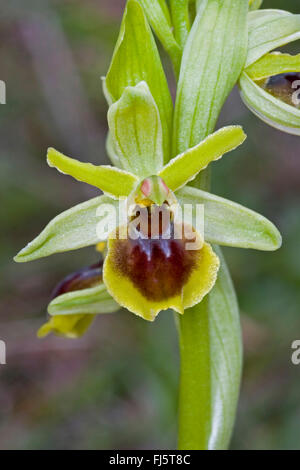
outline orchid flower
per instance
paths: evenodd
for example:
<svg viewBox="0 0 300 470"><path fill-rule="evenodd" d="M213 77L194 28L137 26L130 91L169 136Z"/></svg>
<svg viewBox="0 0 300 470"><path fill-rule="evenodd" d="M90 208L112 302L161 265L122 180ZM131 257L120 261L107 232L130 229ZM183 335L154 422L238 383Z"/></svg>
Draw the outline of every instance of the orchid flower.
<svg viewBox="0 0 300 470"><path fill-rule="evenodd" d="M57 253L93 246L102 253L103 261L69 276L59 284L48 307L49 321L39 329L39 337L51 332L73 338L84 334L96 315L114 312L122 307L145 320L153 321L161 311L174 310L179 333L181 362L179 401L179 449L227 449L232 430L240 385L242 355L240 325L236 297L228 269L219 246L225 246L270 251L281 248L281 235L273 223L254 211L210 192L209 173L216 161L243 144L246 136L240 125L231 124L216 130L219 115L225 101L235 84L239 85L243 100L252 111L269 124L298 135L300 127L300 108L294 102L295 80L300 74L299 57L271 52L277 47L300 38L300 16L277 10L259 10L263 0L196 0L191 11L189 0L128 0L109 70L103 80L103 88L108 104L107 152L112 165L94 165L71 158L52 148L48 149L47 163L60 172L99 189L99 196L71 208L54 218L36 238L21 250L15 258L16 262L27 262ZM152 30L171 59L177 84L175 107Z"/></svg>

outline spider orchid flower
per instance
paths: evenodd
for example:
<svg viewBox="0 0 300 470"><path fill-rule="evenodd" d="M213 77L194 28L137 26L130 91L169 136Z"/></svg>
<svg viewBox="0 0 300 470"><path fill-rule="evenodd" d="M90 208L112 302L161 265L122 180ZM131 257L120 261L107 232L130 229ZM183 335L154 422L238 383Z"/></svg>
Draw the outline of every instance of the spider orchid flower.
<svg viewBox="0 0 300 470"><path fill-rule="evenodd" d="M85 330L94 314L117 309L122 306L147 320L153 321L159 312L170 308L182 314L184 310L200 302L215 284L219 266L219 260L209 242L238 246L252 246L256 248L270 250L278 248L281 238L276 228L264 218L245 208L187 185L208 165L243 143L246 136L240 126L227 126L210 135L194 147L176 156L164 165L163 150L163 133L158 109L146 82L141 82L133 87L126 87L120 99L109 107L108 120L112 142L118 157L121 168L110 166L96 166L74 160L51 148L47 155L48 164L63 173L101 189L105 194L82 204L56 217L33 242L29 243L15 258L19 262L32 260L58 252L74 249L103 242L107 242L107 247L101 279L87 276L87 282L83 283L82 274L64 282L67 291L58 289L58 294L49 306L49 314L55 317L38 334L43 335L50 331L76 336ZM205 210L205 230L201 229L197 216L199 206ZM190 216L182 215L188 206ZM88 322L82 315L90 314Z"/></svg>
<svg viewBox="0 0 300 470"><path fill-rule="evenodd" d="M181 450L227 448L232 432L239 390L242 364L242 346L238 304L228 268L218 245L270 251L281 247L281 237L276 227L266 218L247 208L209 192L209 171L203 171L214 162L241 145L246 137L241 127L231 125L215 131L223 104L236 84L240 87L243 100L252 111L267 122L288 132L298 133L300 128L300 108L294 101L299 95L290 95L299 73L299 57L272 53L275 49L300 37L299 16L277 10L259 10L263 0L198 0L192 3L188 0L127 0L119 34L109 69L103 81L104 94L109 105L107 151L112 165L98 166L81 162L50 148L47 156L48 164L61 172L98 188L103 194L70 209L55 217L40 234L15 257L16 262L25 262L62 252L93 245L103 253L103 265L85 268L63 280L55 291L48 308L50 319L39 331L39 337L51 332L73 338L85 332L97 314L115 312L122 307L148 321L153 321L160 311L171 309L179 313L175 315L179 334L180 362L178 445ZM176 83L176 95L173 102L153 31L172 62Z"/></svg>

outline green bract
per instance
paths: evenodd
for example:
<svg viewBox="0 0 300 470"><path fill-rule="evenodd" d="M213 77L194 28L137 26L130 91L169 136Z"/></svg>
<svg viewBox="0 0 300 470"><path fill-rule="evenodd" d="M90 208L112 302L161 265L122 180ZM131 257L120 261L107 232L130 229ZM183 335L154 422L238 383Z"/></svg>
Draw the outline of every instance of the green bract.
<svg viewBox="0 0 300 470"><path fill-rule="evenodd" d="M177 75L179 71L182 51L180 46L177 42L173 34L173 29L171 21L170 13L165 0L138 0L144 9L151 25L161 43L170 56L173 63L174 69Z"/></svg>
<svg viewBox="0 0 300 470"><path fill-rule="evenodd" d="M185 46L183 54L181 70L177 89L173 133L173 155L184 152L189 148L195 146L214 130L222 105L238 78L247 56L247 32L244 26L247 16L248 4L245 0L218 1L202 0L199 6L198 13Z"/></svg>

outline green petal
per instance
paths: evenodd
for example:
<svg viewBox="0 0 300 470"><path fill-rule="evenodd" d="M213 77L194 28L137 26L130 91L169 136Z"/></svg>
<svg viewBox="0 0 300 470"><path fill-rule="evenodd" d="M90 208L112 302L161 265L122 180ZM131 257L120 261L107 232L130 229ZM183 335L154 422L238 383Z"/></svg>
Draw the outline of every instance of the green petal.
<svg viewBox="0 0 300 470"><path fill-rule="evenodd" d="M271 126L288 133L296 135L300 135L300 110L276 98L259 86L244 72L241 76L239 83L241 91L242 98L245 103L258 117Z"/></svg>
<svg viewBox="0 0 300 470"><path fill-rule="evenodd" d="M176 192L176 196L180 204L189 204L193 205L193 216L196 217L196 205L200 204L204 205L204 215L205 221L204 234L205 240L216 244L244 248L250 248L258 250L271 251L280 248L282 240L279 232L275 226L268 220L259 214L236 203L201 190L190 187L186 187ZM194 227L196 223L194 219Z"/></svg>
<svg viewBox="0 0 300 470"><path fill-rule="evenodd" d="M109 70L106 77L104 87L106 95L109 99L109 104L119 100L127 86L134 86L142 81L146 81L159 110L163 132L163 138L164 158L166 162L170 155L172 122L173 114L173 105L167 82L160 59L156 44L146 17L140 4L135 0L129 0L126 7L120 32Z"/></svg>
<svg viewBox="0 0 300 470"><path fill-rule="evenodd" d="M66 315L68 316L61 315L63 316L52 317L38 330L37 335L40 339L44 337L51 333L53 333L58 336L63 336L69 338L75 339L83 335L88 329L92 323L94 319L94 315Z"/></svg>
<svg viewBox="0 0 300 470"><path fill-rule="evenodd" d="M226 153L233 150L244 142L246 136L241 127L239 126L229 126L221 129L206 138L195 147L188 150L170 161L162 170L159 175L170 189L174 191L186 184L190 181L211 162L220 158Z"/></svg>
<svg viewBox="0 0 300 470"><path fill-rule="evenodd" d="M61 295L52 300L48 307L48 313L53 316L60 315L69 315L82 314L89 315L111 313L120 309L119 305L115 302L108 292L105 285L102 283L97 286L76 291L69 292Z"/></svg>
<svg viewBox="0 0 300 470"><path fill-rule="evenodd" d="M115 215L118 214L119 202L106 196L99 196L76 206L60 214L51 221L41 233L41 234L20 251L14 259L18 262L25 262L48 256L55 253L73 250L87 246L95 245L102 240L97 233L98 224L104 223L109 227L109 231L114 229L117 223ZM110 208L112 212L103 209Z"/></svg>
<svg viewBox="0 0 300 470"><path fill-rule="evenodd" d="M134 87L127 87L119 100L109 108L108 117L108 121L114 146L120 159L121 164L124 169L133 173L142 178L155 174L162 168L163 164L162 131L161 123L158 109L148 87L147 82L141 82Z"/></svg>
<svg viewBox="0 0 300 470"><path fill-rule="evenodd" d="M247 68L245 71L249 77L253 80L259 80L275 75L283 73L296 72L300 72L300 54L294 55L287 54L278 52L267 54Z"/></svg>
<svg viewBox="0 0 300 470"><path fill-rule="evenodd" d="M248 54L246 64L247 67L255 62L263 56L274 49L296 40L300 38L300 15L283 14L279 13L280 14L273 14L262 17L264 21L262 21L258 24L255 22L249 26L249 37Z"/></svg>
<svg viewBox="0 0 300 470"><path fill-rule="evenodd" d="M88 163L84 163L66 156L52 148L48 148L47 160L50 167L54 167L63 174L67 174L78 180L96 187L108 194L117 198L126 197L130 194L136 185L138 180L134 175L114 167L108 166L98 166Z"/></svg>
<svg viewBox="0 0 300 470"><path fill-rule="evenodd" d="M175 107L173 138L173 156L179 154L196 145L214 130L219 114L224 102L237 80L243 68L247 52L247 26L248 0L226 0L222 1L208 0L201 0L198 12L184 49Z"/></svg>
<svg viewBox="0 0 300 470"><path fill-rule="evenodd" d="M179 72L180 63L181 59L181 49L176 41L173 33L170 15L167 4L166 4L165 0L139 0L139 2L142 6L155 33L162 44L166 51L169 55L173 63L175 71Z"/></svg>

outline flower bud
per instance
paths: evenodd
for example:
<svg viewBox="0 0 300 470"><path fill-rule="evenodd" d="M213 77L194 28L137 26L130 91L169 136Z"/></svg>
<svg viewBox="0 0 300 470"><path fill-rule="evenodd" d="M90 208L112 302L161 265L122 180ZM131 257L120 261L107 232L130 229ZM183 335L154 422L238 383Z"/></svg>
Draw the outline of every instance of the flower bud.
<svg viewBox="0 0 300 470"><path fill-rule="evenodd" d="M102 281L102 272L103 260L91 266L83 268L75 272L70 274L63 279L54 289L51 296L51 300L63 294L77 290L80 290L88 288L93 287Z"/></svg>
<svg viewBox="0 0 300 470"><path fill-rule="evenodd" d="M77 338L83 335L87 330L91 324L95 316L91 314L70 314L68 315L59 315L51 316L47 322L38 330L38 337L44 337L51 333L60 336L64 336L70 338ZM86 289L93 287L102 282L102 272L103 260L89 267L86 267L65 277L55 288L51 297L53 299L61 295L74 291Z"/></svg>

